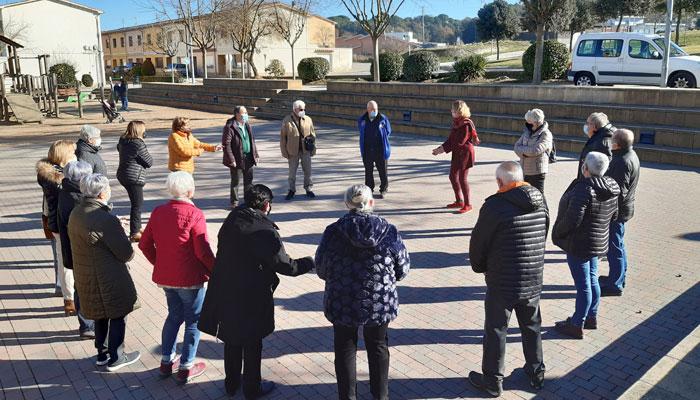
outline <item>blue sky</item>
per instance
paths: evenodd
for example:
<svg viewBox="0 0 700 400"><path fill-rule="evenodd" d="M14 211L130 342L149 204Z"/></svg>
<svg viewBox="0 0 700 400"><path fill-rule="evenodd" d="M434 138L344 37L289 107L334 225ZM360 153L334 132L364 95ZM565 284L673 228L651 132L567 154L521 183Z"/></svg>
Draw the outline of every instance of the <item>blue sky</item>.
<svg viewBox="0 0 700 400"><path fill-rule="evenodd" d="M72 0L79 3L102 10L104 14L101 19L103 29L114 29L153 21L153 16L137 6L139 0ZM475 0L406 0L398 15L404 17L421 15L421 7L425 7L426 15L437 15L443 13L457 19L461 19L468 16L474 17L481 6L489 1ZM338 0L323 0L323 6L316 10L316 13L326 17L348 13ZM12 3L17 0L0 0L0 4ZM515 0L508 0L512 3L518 2Z"/></svg>

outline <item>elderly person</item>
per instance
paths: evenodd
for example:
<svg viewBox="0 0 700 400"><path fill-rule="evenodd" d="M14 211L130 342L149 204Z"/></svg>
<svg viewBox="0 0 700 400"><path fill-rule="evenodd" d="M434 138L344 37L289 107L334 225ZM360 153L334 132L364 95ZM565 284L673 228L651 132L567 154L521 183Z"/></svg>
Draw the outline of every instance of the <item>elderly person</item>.
<svg viewBox="0 0 700 400"><path fill-rule="evenodd" d="M134 252L130 242L118 218L112 214L110 204L111 190L108 178L100 174L92 174L82 179L80 185L83 198L80 204L72 210L68 224L68 229L71 245L76 288L81 300L81 313L87 318L95 320L95 346L97 350L96 366L106 366L110 373L136 362L140 357L139 351L128 353L124 352L124 342L126 326L126 316L139 307L136 290L127 263L133 258Z"/></svg>
<svg viewBox="0 0 700 400"><path fill-rule="evenodd" d="M461 100L453 101L451 112L453 121L449 137L443 144L432 151L432 155L438 155L444 153L452 153L450 173L449 177L452 185L455 196L455 202L447 205L447 208L456 208L458 214L463 214L472 210L469 185L467 180L469 169L473 167L475 162L475 150L474 146L480 143L475 126L470 118L471 116L470 110L466 103Z"/></svg>
<svg viewBox="0 0 700 400"><path fill-rule="evenodd" d="M148 149L144 140L146 133L145 123L142 121L130 121L125 132L120 138L117 147L119 154L119 166L117 172L117 178L119 182L127 191L130 202L130 215L129 224L130 240L133 242L138 242L142 236L141 211L143 204L143 191L146 181L146 170L150 168L153 164L153 159Z"/></svg>
<svg viewBox="0 0 700 400"><path fill-rule="evenodd" d="M80 161L84 161L90 164L95 174L107 175L107 168L105 163L100 154L102 140L101 137L101 132L98 128L88 125L84 125L81 127L79 139L76 144L75 154Z"/></svg>
<svg viewBox="0 0 700 400"><path fill-rule="evenodd" d="M613 135L612 158L606 175L615 179L620 189L620 194L618 200L618 211L617 218L611 222L609 244L607 255L610 271L607 279L601 279L601 296L621 296L624 288L627 269L627 254L624 242L625 225L634 215L634 209L635 195L640 173L640 161L633 148L634 136L633 132L627 129L617 129Z"/></svg>
<svg viewBox="0 0 700 400"><path fill-rule="evenodd" d="M168 168L171 172L180 171L184 171L193 174L195 167L194 158L199 156L204 152L214 152L223 150L221 145L212 145L201 142L195 138L189 125L190 119L183 117L175 117L172 123L172 132L168 139Z"/></svg>
<svg viewBox="0 0 700 400"><path fill-rule="evenodd" d="M162 330L162 356L160 370L161 376L166 377L177 371L177 381L185 383L203 374L206 366L203 362L194 363L200 336L197 326L205 294L204 284L208 281L215 262L215 258L208 241L205 215L192 201L195 190L194 180L191 174L183 171L169 173L166 183L166 187L172 199L164 205L156 207L151 216L139 244L141 250L154 267L152 277L153 282L164 290L168 308L168 314ZM181 357L176 358L176 350L178 331L184 321L185 329Z"/></svg>
<svg viewBox="0 0 700 400"><path fill-rule="evenodd" d="M556 322L555 329L564 335L579 339L583 339L583 329L596 329L598 309L600 300L600 289L598 281L598 257L607 254L608 248L610 223L617 219L619 187L613 178L604 175L610 162L606 154L591 151L587 156L582 167L582 177L573 181L560 200L557 218L552 231L552 242L566 252L568 264L577 290L575 305L575 313L565 321Z"/></svg>
<svg viewBox="0 0 700 400"><path fill-rule="evenodd" d="M274 305L273 294L280 281L278 274L293 276L301 275L314 268L312 258L293 259L287 254L274 222L268 218L271 209L272 191L264 185L257 184L250 187L244 194L245 207L235 208L225 220L218 234L218 246L215 265L205 299L199 324L199 329L224 341L225 388L228 395L233 396L241 385L246 399L255 399L273 391L275 383L261 380L261 362L262 340L274 331Z"/></svg>
<svg viewBox="0 0 700 400"><path fill-rule="evenodd" d="M311 118L306 115L305 110L305 103L300 100L296 100L293 104L292 109L292 113L284 118L282 122L280 142L281 153L284 158L288 160L288 165L289 171L288 177L289 191L285 198L287 200L291 200L295 196L296 190L296 177L299 164L301 162L304 178L304 187L307 198L314 198L312 175L311 157L316 154L316 146L315 142L316 138L315 129Z"/></svg>
<svg viewBox="0 0 700 400"><path fill-rule="evenodd" d="M520 159L520 163L523 169L525 181L539 190L544 194L545 177L548 170L549 158L549 154L552 150L553 142L553 138L545 118L544 112L539 109L531 109L525 115L525 127L522 135L514 145L514 151Z"/></svg>
<svg viewBox="0 0 700 400"><path fill-rule="evenodd" d="M226 122L222 135L223 157L223 164L229 168L231 176L230 191L230 202L231 208L237 208L240 198L238 187L242 176L244 192L252 185L253 179L253 170L259 158L252 128L249 122L249 118L247 110L244 106L236 106L234 109L234 116Z"/></svg>
<svg viewBox="0 0 700 400"><path fill-rule="evenodd" d="M37 181L42 189L43 194L42 211L42 221L45 235L51 242L54 262L56 294L61 294L64 300L64 311L66 315L75 315L73 278L71 271L64 268L61 239L59 234L58 215L58 200L64 175L63 170L66 164L76 160L75 152L76 144L68 140L57 140L50 147L47 156L36 163Z"/></svg>
<svg viewBox="0 0 700 400"><path fill-rule="evenodd" d="M504 377L506 340L509 320L514 309L521 332L526 374L529 376L532 388L540 389L543 385L545 366L543 362L541 335L541 317L539 304L542 287L546 238L549 225L548 209L542 192L525 182L521 166L516 162L508 161L500 164L496 171L497 193L486 199L472 233L469 250L470 263L474 272L485 274L487 288L485 302L485 325L484 329L482 374L472 371L469 375L470 382L479 389L495 396L502 394L502 382Z"/></svg>
<svg viewBox="0 0 700 400"><path fill-rule="evenodd" d="M356 360L358 329L362 327L368 358L370 374L370 391L374 399L388 399L389 358L388 339L388 326L398 315L399 302L396 284L408 274L410 266L409 254L396 227L381 217L373 214L374 202L370 188L364 185L354 185L345 191L345 203L350 212L326 228L316 252L317 275L325 281L324 312L327 319L333 324L334 335L335 367L339 399L356 399Z"/></svg>
<svg viewBox="0 0 700 400"><path fill-rule="evenodd" d="M383 198L387 192L389 185L387 173L387 163L391 153L391 149L389 141L392 132L390 122L387 116L378 112L378 104L373 100L367 103L367 111L358 119L358 127L360 134L360 151L362 156L365 172L365 183L373 192L375 187L374 174L374 168L376 165L380 179L379 195L376 198Z"/></svg>
<svg viewBox="0 0 700 400"><path fill-rule="evenodd" d="M597 152L605 154L609 160L612 156L612 139L613 133L616 129L610 122L607 115L601 112L595 112L588 117L586 123L583 127L584 133L588 138L579 156L579 161L578 178L582 178L582 167L588 153L593 152Z"/></svg>
<svg viewBox="0 0 700 400"><path fill-rule="evenodd" d="M74 161L67 163L64 169L64 177L58 199L58 226L60 237L62 257L66 275L70 278L65 280L67 285L75 286L73 272L73 260L70 239L68 232L68 224L70 215L73 210L82 200L83 196L80 190L80 181L85 177L92 174L92 167L87 163L83 161ZM77 292L74 292L74 302L79 324L79 333L82 338L91 339L95 339L94 326L94 321L85 318L81 312L80 301Z"/></svg>

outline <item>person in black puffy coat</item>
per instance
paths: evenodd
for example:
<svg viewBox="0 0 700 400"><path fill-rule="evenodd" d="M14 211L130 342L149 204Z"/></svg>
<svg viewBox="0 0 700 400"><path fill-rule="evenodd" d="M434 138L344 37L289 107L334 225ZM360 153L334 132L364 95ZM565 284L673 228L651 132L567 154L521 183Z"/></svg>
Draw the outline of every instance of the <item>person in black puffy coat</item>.
<svg viewBox="0 0 700 400"><path fill-rule="evenodd" d="M560 200L558 215L552 231L552 242L566 252L569 266L577 290L575 311L573 315L565 321L557 322L556 329L563 334L579 339L583 339L583 329L596 329L598 308L601 294L598 278L598 257L607 254L608 248L610 223L617 218L620 188L613 178L604 175L610 162L606 154L597 152L592 152L587 155L582 168L582 177L573 181Z"/></svg>
<svg viewBox="0 0 700 400"><path fill-rule="evenodd" d="M526 361L525 370L534 388L539 389L543 384L545 368L543 361L541 337L541 316L539 304L542 287L546 238L549 225L549 215L543 192L524 181L523 170L518 162L508 161L500 164L496 172L498 192L487 198L480 211L478 219L472 232L469 251L470 264L475 272L485 274L487 287L485 303L485 318L482 374L470 371L469 380L474 386L493 395L501 395L505 367L504 363L508 323L514 309L521 332L524 356Z"/></svg>
<svg viewBox="0 0 700 400"><path fill-rule="evenodd" d="M105 163L99 153L102 141L101 136L101 132L98 128L88 125L84 125L81 127L79 139L76 143L75 155L77 156L78 160L87 162L92 166L94 174L101 174L107 176L107 168Z"/></svg>
<svg viewBox="0 0 700 400"><path fill-rule="evenodd" d="M119 154L119 166L117 172L117 178L120 183L126 189L131 203L130 220L130 240L133 242L139 242L141 235L141 208L143 204L143 190L146 180L146 169L150 168L153 163L153 159L148 150L144 139L146 130L144 122L140 121L133 121L128 124L126 131L119 140L117 147Z"/></svg>
<svg viewBox="0 0 700 400"><path fill-rule="evenodd" d="M396 282L401 280L408 274L410 266L409 254L396 227L372 212L374 202L371 189L364 185L354 185L345 192L345 202L350 212L326 228L319 245L315 257L318 276L325 281L324 312L327 319L334 325L335 368L340 399L356 399L356 359L358 328L362 325L370 371L370 390L374 399L388 399L389 352L387 331L389 323L397 317L399 304Z"/></svg>
<svg viewBox="0 0 700 400"><path fill-rule="evenodd" d="M579 156L579 168L577 172L577 178L582 178L582 167L588 153L593 152L599 152L605 154L610 161L612 155L612 136L616 129L609 121L608 116L601 112L597 112L591 114L587 119L584 129L584 133L588 138Z"/></svg>

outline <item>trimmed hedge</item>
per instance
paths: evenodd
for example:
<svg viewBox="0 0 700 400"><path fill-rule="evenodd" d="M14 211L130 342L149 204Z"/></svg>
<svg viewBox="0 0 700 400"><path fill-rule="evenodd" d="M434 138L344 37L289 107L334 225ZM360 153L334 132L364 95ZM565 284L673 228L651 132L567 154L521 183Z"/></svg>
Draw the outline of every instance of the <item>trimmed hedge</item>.
<svg viewBox="0 0 700 400"><path fill-rule="evenodd" d="M423 51L415 52L406 58L403 67L403 73L406 80L413 82L421 82L430 79L435 71L439 69L439 59L434 53Z"/></svg>
<svg viewBox="0 0 700 400"><path fill-rule="evenodd" d="M486 58L480 54L475 54L464 58L454 63L454 68L458 82L471 81L483 77L485 73L487 62Z"/></svg>
<svg viewBox="0 0 700 400"><path fill-rule="evenodd" d="M155 67L151 61L152 60L146 59L141 66L141 74L144 76L154 76L156 75L156 71Z"/></svg>
<svg viewBox="0 0 700 400"><path fill-rule="evenodd" d="M286 72L283 63L277 59L273 59L265 69L265 72L270 76L274 78L280 78L284 76Z"/></svg>
<svg viewBox="0 0 700 400"><path fill-rule="evenodd" d="M299 76L304 83L312 82L321 80L325 78L330 70L330 64L327 59L320 57L312 57L310 58L305 58L300 61L297 68Z"/></svg>
<svg viewBox="0 0 700 400"><path fill-rule="evenodd" d="M49 68L49 74L54 74L55 73L57 77L57 81L58 85L65 86L71 86L75 85L76 80L76 70L74 66L70 64L66 63L59 63L55 64Z"/></svg>
<svg viewBox="0 0 700 400"><path fill-rule="evenodd" d="M94 81L91 75L89 74L84 74L83 76L82 74L81 81L82 85L86 87L92 87L94 82Z"/></svg>
<svg viewBox="0 0 700 400"><path fill-rule="evenodd" d="M548 40L544 41L542 70L542 80L558 79L565 77L568 66L570 55L566 45L553 40ZM526 79L532 79L534 70L536 46L534 42L525 52L522 57L522 63Z"/></svg>
<svg viewBox="0 0 700 400"><path fill-rule="evenodd" d="M383 82L399 80L403 72L404 59L401 54L394 52L387 52L379 54L379 64L380 80ZM374 64L372 61L370 71L370 75L374 78Z"/></svg>

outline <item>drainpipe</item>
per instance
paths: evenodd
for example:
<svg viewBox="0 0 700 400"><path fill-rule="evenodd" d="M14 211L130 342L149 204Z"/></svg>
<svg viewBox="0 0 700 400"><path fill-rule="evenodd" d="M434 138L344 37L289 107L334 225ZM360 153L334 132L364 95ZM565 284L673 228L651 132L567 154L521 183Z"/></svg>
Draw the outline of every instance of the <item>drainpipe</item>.
<svg viewBox="0 0 700 400"><path fill-rule="evenodd" d="M104 85L105 81L104 70L104 58L101 33L100 14L96 14L95 17L97 33L97 51L99 60L96 67L98 68L97 74L100 84L100 88L101 100L105 100L104 93Z"/></svg>

